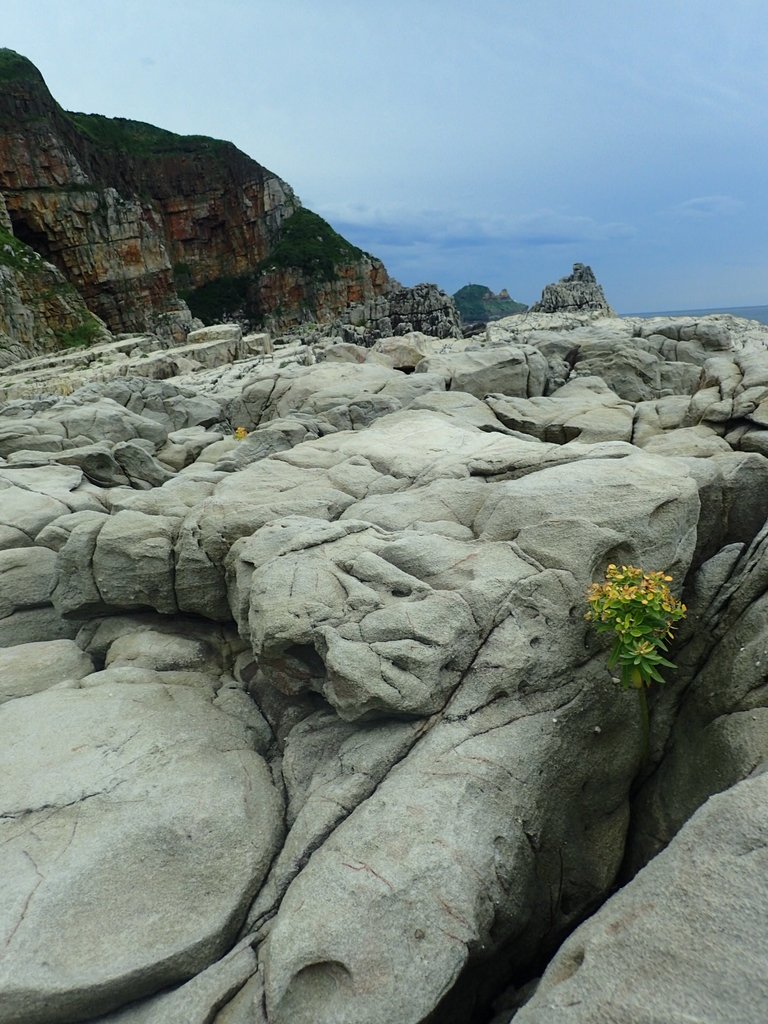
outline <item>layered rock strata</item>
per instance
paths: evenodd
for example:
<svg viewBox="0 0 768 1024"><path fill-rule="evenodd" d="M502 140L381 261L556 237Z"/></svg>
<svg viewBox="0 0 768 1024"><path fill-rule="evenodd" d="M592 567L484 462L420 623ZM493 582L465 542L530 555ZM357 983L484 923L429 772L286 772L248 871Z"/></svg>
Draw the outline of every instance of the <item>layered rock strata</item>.
<svg viewBox="0 0 768 1024"><path fill-rule="evenodd" d="M2 194L0 194L0 368L40 353L107 340L110 335L104 324L90 312L81 296L56 267L42 258L36 251L15 237Z"/></svg>
<svg viewBox="0 0 768 1024"><path fill-rule="evenodd" d="M420 284L412 288L391 287L386 294L367 301L360 301L350 307L332 324L331 331L340 333L344 340L371 346L377 339L417 332L439 338L462 338L461 319L452 298L432 284Z"/></svg>
<svg viewBox="0 0 768 1024"><path fill-rule="evenodd" d="M184 296L214 316L245 311L253 319L288 325L310 317L325 321L338 314L351 302L370 301L385 290L389 281L382 265L339 238L320 218L303 209L287 183L228 143L199 136L183 137L139 122L64 112L54 100L36 68L11 50L0 50L0 182L15 236L57 267L83 297L88 307L116 331L154 331L158 317L189 326ZM317 260L305 258L319 232L322 238Z"/></svg>

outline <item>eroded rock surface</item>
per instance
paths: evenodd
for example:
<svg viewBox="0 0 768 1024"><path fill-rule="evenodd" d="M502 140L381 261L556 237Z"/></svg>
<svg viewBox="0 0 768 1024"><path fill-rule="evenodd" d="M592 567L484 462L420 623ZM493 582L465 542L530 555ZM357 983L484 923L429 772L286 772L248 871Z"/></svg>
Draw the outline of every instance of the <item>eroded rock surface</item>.
<svg viewBox="0 0 768 1024"><path fill-rule="evenodd" d="M768 774L762 773L709 800L689 821L667 849L566 941L546 972L533 999L514 1017L515 1024L631 1024L639 1020L660 1024L679 1019L704 1020L713 1024L762 1024L768 1002L768 981L764 968L768 950L765 926L768 910L765 878L768 862Z"/></svg>
<svg viewBox="0 0 768 1024"><path fill-rule="evenodd" d="M267 870L282 833L280 800L264 760L252 749L244 723L211 707L209 695L193 688L136 681L50 690L6 702L0 716L0 794L4 893L2 919L3 955L0 965L0 1018L15 1024L81 1019L189 977L225 952Z"/></svg>
<svg viewBox="0 0 768 1024"><path fill-rule="evenodd" d="M532 314L490 324L486 338L439 347L416 334L379 345L375 359L238 361L167 380L132 378L87 386L65 397L33 396L0 406L0 824L8 883L0 910L0 1018L19 1024L95 1020L110 1024L456 1024L488 1020L492 998L510 981L520 987L546 952L637 872L591 923L621 969L622 936L599 924L617 900L658 901L647 934L663 929L674 854L707 799L736 838L764 778L744 782L768 757L765 620L768 496L768 330L724 318L648 322L585 314ZM691 610L671 655L679 667L651 697L651 743L646 760L635 696L616 689L604 646L584 620L584 592L612 561L668 570ZM606 975L588 973L589 955L572 982L597 1001ZM633 948L641 980L655 967L648 937ZM687 984L679 971L653 1005L669 1008ZM754 934L768 925L763 889L748 918ZM731 855L723 846L701 870L726 873ZM693 906L709 907L694 873L687 873ZM525 1019L554 991L546 975Z"/></svg>

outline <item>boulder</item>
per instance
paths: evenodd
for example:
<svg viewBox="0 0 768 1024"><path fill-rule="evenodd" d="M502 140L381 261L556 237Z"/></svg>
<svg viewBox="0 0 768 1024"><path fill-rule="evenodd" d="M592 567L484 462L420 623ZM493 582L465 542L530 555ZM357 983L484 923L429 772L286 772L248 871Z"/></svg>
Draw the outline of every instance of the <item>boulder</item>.
<svg viewBox="0 0 768 1024"><path fill-rule="evenodd" d="M0 824L4 893L0 921L6 944L0 975L0 1018L10 1024L50 1024L91 1017L180 982L211 965L229 949L253 895L267 871L282 834L281 802L264 761L251 747L245 727L232 716L216 711L197 689L150 684L55 690L16 699L0 706Z"/></svg>
<svg viewBox="0 0 768 1024"><path fill-rule="evenodd" d="M425 357L417 366L417 372L440 375L444 378L446 390L464 391L482 400L487 394L495 393L526 398L544 393L547 376L547 361L537 349L526 346L507 346L502 349L490 349Z"/></svg>
<svg viewBox="0 0 768 1024"><path fill-rule="evenodd" d="M0 551L0 621L17 611L34 608L50 604L56 580L56 554L46 547L25 547Z"/></svg>
<svg viewBox="0 0 768 1024"><path fill-rule="evenodd" d="M62 639L45 642L23 643L0 650L0 703L29 695L70 680L79 681L94 670L93 660L71 640Z"/></svg>
<svg viewBox="0 0 768 1024"><path fill-rule="evenodd" d="M562 444L577 439L585 443L596 443L608 440L632 441L634 410L633 405L624 401L598 377L576 377L546 397L522 398L510 398L503 395L487 395L486 403L502 424L513 430L527 434L545 441Z"/></svg>
<svg viewBox="0 0 768 1024"><path fill-rule="evenodd" d="M664 1024L676 1020L699 1020L714 1024L763 1024L768 997L768 979L764 968L768 950L768 897L764 883L768 862L768 775L764 772L711 799L697 812L667 848L566 941L548 967L532 999L514 1017L515 1024L628 1024L641 1020L653 1024Z"/></svg>

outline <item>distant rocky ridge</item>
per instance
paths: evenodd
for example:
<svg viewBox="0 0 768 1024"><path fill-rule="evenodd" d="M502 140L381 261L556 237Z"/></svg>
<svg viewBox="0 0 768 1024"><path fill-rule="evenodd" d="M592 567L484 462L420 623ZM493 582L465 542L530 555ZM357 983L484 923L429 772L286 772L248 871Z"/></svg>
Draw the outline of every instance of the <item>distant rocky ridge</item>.
<svg viewBox="0 0 768 1024"><path fill-rule="evenodd" d="M523 303L517 302L511 298L506 289L502 289L498 294L494 294L486 285L468 284L453 294L453 298L462 320L465 325L478 322L486 322L496 320L525 311L528 307Z"/></svg>
<svg viewBox="0 0 768 1024"><path fill-rule="evenodd" d="M553 313L580 313L589 312L607 316L615 315L608 303L603 292L591 268L581 263L575 263L571 274L563 278L555 284L549 284L543 290L541 299L530 307L530 312Z"/></svg>
<svg viewBox="0 0 768 1024"><path fill-rule="evenodd" d="M162 330L181 341L193 323L188 307L211 322L232 314L279 329L310 319L329 321L352 303L367 303L386 293L391 285L382 263L348 243L315 214L303 208L288 184L228 143L199 136L183 137L140 122L65 112L51 96L40 73L28 60L10 50L0 50L0 187L9 214L1 244L11 229L18 245L27 244L81 294L86 306L114 332ZM40 309L38 335L62 330L57 316Z"/></svg>

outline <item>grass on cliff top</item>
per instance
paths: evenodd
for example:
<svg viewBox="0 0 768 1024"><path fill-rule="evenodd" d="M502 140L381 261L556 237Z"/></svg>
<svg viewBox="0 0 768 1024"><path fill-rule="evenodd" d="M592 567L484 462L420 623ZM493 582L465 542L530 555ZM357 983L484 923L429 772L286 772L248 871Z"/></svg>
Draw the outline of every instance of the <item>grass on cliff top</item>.
<svg viewBox="0 0 768 1024"><path fill-rule="evenodd" d="M283 224L279 239L271 254L261 263L260 270L267 271L278 269L295 269L301 271L309 277L328 281L336 279L338 266L356 262L364 257L364 252L346 240L318 215L307 209L299 208Z"/></svg>
<svg viewBox="0 0 768 1024"><path fill-rule="evenodd" d="M8 48L0 48L0 82L33 81L38 82L43 77L33 63L25 57Z"/></svg>
<svg viewBox="0 0 768 1024"><path fill-rule="evenodd" d="M66 116L76 129L92 143L101 148L119 150L138 156L146 156L190 153L204 151L219 153L234 148L233 144L201 135L180 135L147 123L118 117L112 118L103 115L74 112L66 112Z"/></svg>

